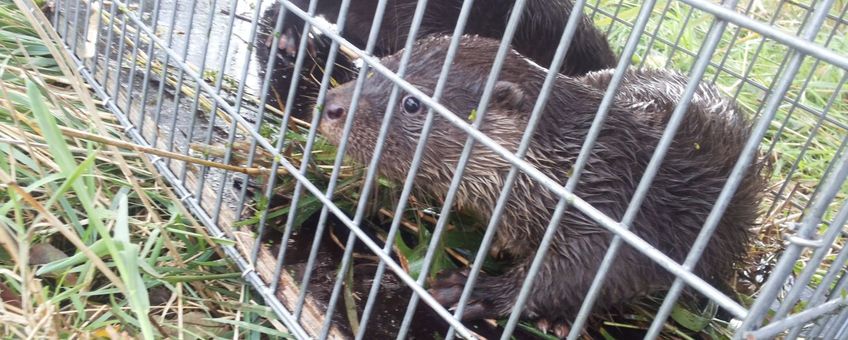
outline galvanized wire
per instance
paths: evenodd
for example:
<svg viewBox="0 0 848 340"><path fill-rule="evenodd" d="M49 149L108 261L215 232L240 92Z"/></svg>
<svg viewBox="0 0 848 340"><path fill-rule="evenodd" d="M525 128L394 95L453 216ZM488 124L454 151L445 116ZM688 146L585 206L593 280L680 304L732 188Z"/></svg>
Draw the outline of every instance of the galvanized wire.
<svg viewBox="0 0 848 340"><path fill-rule="evenodd" d="M382 250L384 254L388 255L392 248L402 220L403 214L413 187L413 182L421 162L429 135L432 128L435 115L432 109L428 108L428 112L422 127L418 144L411 163L409 171L402 190L391 226L387 235L385 244ZM448 72L457 52L461 35L467 22L474 0L464 0L453 35L451 44L448 49L432 98L437 101L440 97L447 83ZM363 339L366 331L368 322L375 304L385 269L386 263L381 260L376 271L360 323L360 328L356 335L357 340ZM406 51L402 57L400 69L405 69L411 50L411 38L415 36L410 33L406 48ZM391 98L387 106L387 114L393 111L395 106L397 86L393 86ZM410 32L414 29L418 29L420 25L419 12L417 7ZM380 134L384 136L386 126L391 118L385 116ZM369 170L373 171L376 167L378 153L375 147L375 157ZM451 327L447 339L455 330ZM366 180L366 183L370 183L371 180Z"/></svg>
<svg viewBox="0 0 848 340"><path fill-rule="evenodd" d="M428 275L431 264L435 257L436 250L444 230L448 222L448 218L461 181L475 143L474 137L468 136L446 195L443 201L443 208L440 212L439 218L431 235L432 240L428 246L419 273L417 284L423 285ZM510 48L511 42L526 4L526 0L517 0L513 6L502 38L480 100L476 110L476 118L472 126L476 131L484 120L491 97L499 74ZM411 323L413 314L418 302L419 295L413 294L405 314L397 339L403 339L406 334ZM454 119L458 117L451 113Z"/></svg>
<svg viewBox="0 0 848 340"><path fill-rule="evenodd" d="M517 153L508 151L477 130L525 1L517 0L479 106L477 122L470 125L438 103L473 1L465 1L433 96L429 97L402 79L426 1L418 4L399 71L389 70L370 55L387 1L381 0L365 51L342 39L338 31L315 21L316 1L312 0L307 12L284 0L273 32L280 33L286 12L305 19L304 33L316 28L333 41L317 102L322 104L340 45L360 54L362 63L342 141L327 191L320 190L305 177L321 112L314 114L302 162L299 169L283 158L275 162L264 195L271 198L280 166L291 174L296 184L274 272L279 278L301 195L312 194L323 206L294 311L287 310L275 295L279 279L265 284L253 269L262 242L258 239L247 260L233 246L223 246L249 282L298 339L308 336L299 324L322 235L330 213L350 230L319 337L326 338L347 269L351 266L353 246L358 239L380 259L356 337L362 340L380 290L380 282L387 267L414 291L398 333L398 339L407 336L419 298L449 323L448 340L457 332L465 338L474 335L460 322L516 177L520 170L561 198L502 334L504 340L513 333L539 267L566 207L581 211L615 235L568 338L575 339L590 312L617 249L625 241L677 277L648 333L649 338L657 336L684 284L689 284L740 318L746 317L737 335L775 336L787 330L791 339L815 321L811 334L833 337L848 336L839 325L848 318L847 311L817 320L820 316L837 313L847 302L835 291L828 291L848 257L843 250L807 302L809 307L795 314L788 314L826 255L827 247L840 237L848 212L845 202L820 239L789 245L750 312L690 272L741 179L780 104L787 103L790 107L769 149L774 147L796 108L818 117L787 177L794 173L820 129L827 124L846 131L846 124L828 113L838 101L848 75L844 75L823 109L804 104L800 94L791 99L783 98L806 55L817 58L812 69L824 62L848 70L848 58L828 48L846 12L836 16L828 13L833 1L825 1L806 13L800 37L748 17L752 3L741 13L734 12L735 0L724 7L699 0L680 0L691 7L685 15L684 26L688 25L695 9L711 14L717 20L698 53L679 47L682 32L671 42L657 36L665 18L661 18L652 33L644 32L655 1L645 2L633 25L618 18L622 5L611 14L600 9L600 1L595 3L593 13L612 17L611 25L622 24L634 27L568 182L563 186L522 159L557 72L549 71ZM770 95L755 129L684 265L675 262L627 229L686 110L688 101L708 67L715 67L714 83L722 72L740 79L734 99L746 85ZM391 256L391 248L398 231L432 123L436 113L469 135L432 239L438 240L445 227L464 167L475 144L489 148L512 165L475 259L456 311L452 315L422 288L435 255L437 241L429 244L420 276L412 279ZM178 69L177 89L186 81L195 81L191 120L182 153L187 154L195 133L195 114L201 93L212 99L212 116L206 127L204 141L210 143L218 109L233 119L228 131L228 146L235 142L237 124L247 127L251 143L247 164L252 166L258 146L279 155L283 147L308 39L301 39L277 144L273 146L258 133L265 119L261 112L251 125L242 116L242 97L250 62L244 63L234 105L220 95L229 50L224 52L213 87L203 79L207 51L203 50L199 72L190 71L187 59L197 0L192 0L186 38L180 54L171 46L179 3L175 2L165 42L149 26L157 27L160 7L156 0L150 26L118 0L111 5L102 80L97 80L97 58L81 72L138 144L156 146L158 135L142 136L155 46L166 53L152 121L170 131L167 150L177 149L176 128L181 92L174 94L174 112L170 124L161 122L164 89L171 60ZM668 63L677 51L697 59L681 103L677 106L623 219L617 223L572 193L640 37L650 36L645 55L659 42L671 47ZM419 98L429 107L424 128L385 244L381 247L360 228L392 114L401 89ZM353 219L348 217L331 201L365 72L372 69L395 83ZM207 212L201 205L207 167L202 167L195 188L186 188L187 163L174 175L167 160L153 162L167 180L175 186L180 198L215 236L222 237L218 219L230 173L221 172L213 210ZM843 143L825 173L828 179L815 188L797 238L809 239L846 175L848 152ZM737 25L727 48L733 48L743 28L763 35L753 59L742 73L727 68L727 54L717 63L710 60L728 22ZM748 78L767 38L795 51L780 62L781 78L767 86ZM63 35L67 51L76 51L80 30L85 37L88 26L78 29L80 11L88 18L92 7L80 8L80 1L57 1L53 23ZM769 325L755 330L806 242L819 244ZM133 107L134 84L142 34L149 38L140 101L143 110L136 123L129 115ZM558 69L586 2L577 0L550 69ZM265 106L279 38L276 33L271 49L260 96L260 108ZM822 45L812 41L827 17L838 22ZM121 73L128 39L132 39L131 66L123 79ZM261 8L257 3L251 22L251 40L255 37ZM226 31L232 31L237 2L232 2ZM246 185L242 187L236 210L239 216L246 199ZM120 108L115 100L126 81L124 107ZM349 0L344 0L338 26L343 28ZM205 37L208 41L215 13L210 10ZM815 77L811 71L797 92L802 93ZM268 210L260 218L258 236L265 230ZM788 178L774 196L777 202L789 184ZM128 26L136 25L135 37L128 37ZM224 162L231 160L233 149L226 150ZM106 29L99 13L97 30ZM848 281L843 277L835 286L844 288ZM120 16L120 36L113 35ZM145 0L140 0L140 11L144 11ZM86 66L84 60L74 59L79 65Z"/></svg>

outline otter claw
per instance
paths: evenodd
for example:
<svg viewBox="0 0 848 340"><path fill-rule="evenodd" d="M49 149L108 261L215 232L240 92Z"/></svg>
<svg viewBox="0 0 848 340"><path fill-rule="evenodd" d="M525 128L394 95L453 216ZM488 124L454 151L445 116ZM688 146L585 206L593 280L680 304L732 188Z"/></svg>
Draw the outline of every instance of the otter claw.
<svg viewBox="0 0 848 340"><path fill-rule="evenodd" d="M537 321L536 326L540 331L546 334L547 334L550 329L550 322L545 319L541 319Z"/></svg>
<svg viewBox="0 0 848 340"><path fill-rule="evenodd" d="M300 38L292 28L287 28L284 33L280 36L277 47L279 51L283 52L288 57L295 57L299 46L299 40ZM316 55L316 49L315 42L307 37L307 53L311 55ZM272 37L269 36L266 40L265 45L270 47L272 43Z"/></svg>
<svg viewBox="0 0 848 340"><path fill-rule="evenodd" d="M554 335L561 339L566 338L570 330L570 327L564 322L558 322L553 328Z"/></svg>
<svg viewBox="0 0 848 340"><path fill-rule="evenodd" d="M278 48L279 50L284 51L290 56L294 56L296 52L297 48L297 43L298 39L295 35L292 29L289 28L279 39Z"/></svg>

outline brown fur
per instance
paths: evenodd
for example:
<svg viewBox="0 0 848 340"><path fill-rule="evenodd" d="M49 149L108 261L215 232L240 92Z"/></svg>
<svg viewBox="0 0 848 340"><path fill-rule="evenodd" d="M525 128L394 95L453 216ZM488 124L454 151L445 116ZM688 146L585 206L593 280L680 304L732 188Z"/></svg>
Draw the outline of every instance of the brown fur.
<svg viewBox="0 0 848 340"><path fill-rule="evenodd" d="M734 103L720 95L714 87L703 83L696 94L655 179L630 229L672 258L682 262L700 230L749 135L750 124ZM574 194L616 220L621 219L688 79L674 72L659 70L630 70L626 74ZM523 312L525 317L570 322L579 308L611 240L612 234L572 207L564 215ZM496 235L496 243L516 261L509 271L499 276L480 276L465 318L496 317L509 313L559 197L523 173L516 181ZM525 159L551 178L565 183L596 113L613 71L607 69L576 78L559 75ZM510 151L516 150L546 73L514 51L507 58L480 130ZM759 214L758 206L764 182L754 166L746 174L696 268L696 273L711 282L722 283L732 274L732 263L746 253L750 228ZM485 38L466 35L456 56L441 103L463 118L477 106L499 42ZM674 277L626 244L614 263L595 306L606 310L668 286ZM419 194L444 198L468 135L437 115L415 184ZM511 165L480 144L475 147L457 195L456 207L489 218ZM365 81L349 142L348 155L365 165L370 161L393 83L377 74ZM380 174L396 181L405 180L426 114L403 113L401 100L392 121L379 167ZM405 79L427 94L432 94L449 42L447 37L421 39L417 42ZM457 302L465 278L456 275L433 285L434 296L448 307ZM350 104L353 82L332 90L324 107L344 114ZM325 112L319 129L332 143L339 143L345 115L328 118ZM381 59L385 66L397 70L400 53Z"/></svg>
<svg viewBox="0 0 848 340"><path fill-rule="evenodd" d="M519 52L545 67L550 64L573 6L570 0L531 0L526 3L524 15L513 40L513 45ZM583 16L562 65L561 72L567 75L581 75L591 71L612 67L617 60L603 34L594 27L588 17ZM417 4L417 0L390 0L387 5L374 53L378 57L394 53L404 47ZM294 116L301 118L309 116L309 109L317 96L331 42L329 38L320 35L312 39L313 51L305 60L293 112ZM479 0L474 3L465 32L498 39L502 36L515 0ZM452 33L461 9L462 1L452 0L432 0L428 3L418 36ZM372 26L377 1L351 1L342 36L364 50ZM269 103L273 106L280 106L284 104L276 101L278 95L282 100L288 95L295 58L278 52L270 81ZM264 78L266 65L269 59L271 36L279 11L280 3L275 3L264 12L256 42L255 57L259 65L260 79ZM287 12L284 21L283 34L292 49L296 47L304 21L297 16ZM339 54L333 76L336 81L343 83L355 78L356 74L353 62ZM331 22L337 22L341 0L320 0L316 9L316 15L322 15ZM306 11L309 1L294 0L295 5Z"/></svg>

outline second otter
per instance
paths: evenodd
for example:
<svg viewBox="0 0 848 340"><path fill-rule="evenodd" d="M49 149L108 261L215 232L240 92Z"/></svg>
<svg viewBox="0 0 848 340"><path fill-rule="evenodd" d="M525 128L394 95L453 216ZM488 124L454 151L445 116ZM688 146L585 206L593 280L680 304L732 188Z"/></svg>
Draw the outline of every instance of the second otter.
<svg viewBox="0 0 848 340"><path fill-rule="evenodd" d="M683 121L630 229L676 261L682 261L696 238L749 136L749 123L740 110L713 87L703 83L694 96ZM686 84L686 77L670 71L632 71L627 72L574 193L610 217L620 221ZM573 207L564 214L523 311L523 317L557 325L554 332L562 336L578 310L609 245L613 234ZM516 180L496 234L496 243L515 261L506 273L496 276L480 275L466 310L465 319L506 316L512 308L560 197L523 173ZM525 159L546 175L563 183L567 180L613 73L606 69L577 78L559 75ZM480 130L510 151L516 151L547 72L513 51L507 58ZM765 181L755 167L746 173L695 270L697 275L717 284L732 276L732 263L746 253L750 228L759 216L759 202ZM441 103L455 113L466 114L477 108L499 41L480 37L464 36L452 66ZM632 247L622 247L596 303L596 309L610 309L657 290L667 288L674 277ZM437 114L415 181L418 194L442 199L446 195L468 135ZM455 208L475 213L486 221L491 214L512 165L479 143L473 150L456 197ZM428 109L417 97L408 94L398 102L379 166L379 174L399 182L405 181ZM365 80L350 137L348 155L365 165L370 161L393 82L377 74ZM430 96L451 39L443 37L418 40L405 79ZM339 144L354 85L349 83L329 91L319 130L333 143ZM430 285L434 297L448 308L456 304L465 283L466 275L459 271ZM397 69L401 53L380 60L390 69Z"/></svg>
<svg viewBox="0 0 848 340"><path fill-rule="evenodd" d="M282 106L289 91L298 41L302 36L303 19L289 12L285 13L282 35L277 48L272 48L273 40L271 36L281 5L276 2L264 12L255 44L254 54L259 66L260 84L265 75L265 68L271 52L277 53L271 74L268 101L272 106ZM545 67L549 65L573 7L571 0L529 0L526 5L522 19L511 44L520 53ZM617 59L603 34L595 28L589 18L584 16L579 24L560 71L567 75L581 75L591 71L613 67ZM317 35L310 39L309 55L305 59L292 114L302 119L310 114L309 109L317 96L331 42L329 37ZM389 0L374 53L378 57L389 55L401 49L405 43L418 0ZM465 32L498 39L502 36L515 0L477 0L473 5ZM428 3L418 35L449 34L453 31L463 2L452 0L432 0ZM361 48L365 47L375 15L376 1L352 1L347 14L347 22L341 33L344 38ZM338 55L332 77L340 84L356 78L354 63L343 55ZM337 22L341 0L322 0L317 3L316 15L322 15L332 22ZM294 4L305 11L310 1L294 0Z"/></svg>

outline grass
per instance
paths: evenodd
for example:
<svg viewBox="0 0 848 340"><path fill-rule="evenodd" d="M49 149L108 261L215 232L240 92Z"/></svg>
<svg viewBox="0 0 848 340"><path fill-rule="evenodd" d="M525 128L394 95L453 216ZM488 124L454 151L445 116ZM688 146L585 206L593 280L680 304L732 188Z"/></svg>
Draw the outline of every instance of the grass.
<svg viewBox="0 0 848 340"><path fill-rule="evenodd" d="M11 338L117 338L126 337L223 338L268 336L285 337L282 327L268 308L256 304L233 264L216 249L215 244L227 241L209 238L139 151L68 136L93 134L119 140L123 133L112 114L99 107L82 80L72 71L64 58L16 5L6 2L0 5L0 173L0 294L1 335Z"/></svg>
<svg viewBox="0 0 848 340"><path fill-rule="evenodd" d="M5 303L0 310L3 334L8 337L75 336L111 337L123 333L137 337L282 337L286 335L268 308L256 304L234 267L214 246L227 241L209 238L141 154L151 152L118 144L122 131L112 115L97 105L84 84L15 5L3 3L0 7L0 198L0 293ZM777 194L784 179L788 184L779 197L768 200L764 209L770 210L752 247L749 266L773 265L786 233L784 222L799 221L811 194L831 162L847 131L838 124L848 124L848 97L840 85L846 72L807 57L780 107L760 148L776 162L772 178ZM705 75L751 114L760 114L767 88L778 76L789 49L756 33L729 25ZM658 1L632 62L637 65L689 71L713 21L711 16L695 11L680 2ZM410 206L395 252L408 272L416 276L431 236L428 229L435 221L425 210L435 205L419 200ZM727 337L727 323L716 318L714 306L701 309L679 303L663 333L669 338L691 338L696 334L716 338ZM469 262L481 235L467 231L467 216L454 216L431 273ZM600 0L594 22L608 32L611 45L620 53L642 3L630 1ZM793 33L800 29L806 10L804 4L786 1L778 14L776 0L754 1L749 16ZM364 172L361 166L346 164L335 195L340 208L353 211ZM603 335L609 327L644 329L651 320L658 302L649 300L624 317L608 318L596 326ZM307 176L320 188L326 187L335 149L319 139ZM848 54L848 28L828 18L815 40L840 54ZM371 209L376 223L390 219L395 200L392 184L381 181ZM255 225L266 209L273 220L285 220L289 205L273 204L259 194L250 216L237 225ZM292 125L285 138L291 143L282 153L298 166L305 141L305 124ZM322 204L307 194L300 202L294 228L300 227ZM736 287L742 302L755 297L760 283L750 279ZM277 192L293 192L296 182L291 176L280 176ZM801 105L817 111L831 104L826 121L796 106ZM276 121L263 126L262 134L273 138L279 134ZM215 155L220 149L196 144L196 152ZM847 4L838 0L831 14L838 17ZM357 311L347 308L347 317L356 329ZM201 95L201 108L208 112L211 101ZM161 73L164 67L154 62L152 72ZM183 86L184 96L192 97L191 86ZM166 80L172 87L176 82L172 71ZM836 205L826 212L826 221L834 215ZM211 84L218 75L204 71ZM845 200L847 183L836 201ZM234 81L228 78L224 88L235 88ZM109 140L95 140L88 135L107 136ZM833 249L833 255L845 242L840 240ZM529 325L521 325L529 333L537 332ZM349 289L343 298L354 302ZM377 230L377 236L385 239L385 232ZM795 270L803 267L806 253ZM496 262L485 269L498 270ZM813 282L824 276L820 270ZM745 11L748 1L738 7Z"/></svg>
<svg viewBox="0 0 848 340"><path fill-rule="evenodd" d="M848 91L843 86L848 74L835 66L807 57L803 62L781 103L759 149L776 164L770 178L774 185L764 207L767 212L757 238L751 248L748 266L769 268L778 259L775 255L783 249L783 238L791 232L786 229L788 222L801 222L803 210L834 158L837 150L845 140L848 116ZM782 72L790 51L787 47L752 31L730 24L725 31L703 79L715 83L725 94L735 97L740 106L755 116L763 115L767 90ZM642 66L671 68L685 72L690 69L713 21L712 17L678 2L658 1L645 32L657 38L643 37L632 63ZM741 1L736 11L748 11L749 17L768 23L785 32L794 34L801 31L811 1L787 1L761 0L751 2ZM603 15L618 12L619 19L632 25L640 7L636 3L611 1L601 0L594 20L598 26L608 31L612 45L621 48L630 33L630 27ZM842 55L848 54L848 25L838 22L839 17L844 22L845 1L836 1L815 38L816 42ZM824 221L830 221L848 194L848 183L845 183L824 216ZM760 283L749 282L737 288L742 294L755 296ZM836 241L826 259L832 260L845 243L844 237ZM812 251L806 251L795 268L795 275L800 272ZM813 279L813 283L819 280L831 262L826 260ZM828 225L824 222L819 229L823 232ZM821 118L819 113L825 111L828 118Z"/></svg>

